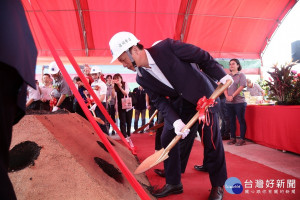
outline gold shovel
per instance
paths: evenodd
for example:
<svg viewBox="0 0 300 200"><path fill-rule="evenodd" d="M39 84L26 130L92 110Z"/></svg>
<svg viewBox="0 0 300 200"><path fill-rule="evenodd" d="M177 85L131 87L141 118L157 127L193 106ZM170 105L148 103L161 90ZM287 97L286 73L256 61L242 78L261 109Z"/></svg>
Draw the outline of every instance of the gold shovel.
<svg viewBox="0 0 300 200"><path fill-rule="evenodd" d="M164 122L161 123L156 125L148 129L148 131L150 131L154 130L155 131L160 128L164 126Z"/></svg>
<svg viewBox="0 0 300 200"><path fill-rule="evenodd" d="M156 152L144 160L137 168L134 173L135 174L139 174L144 172L148 170L161 162L165 160L169 157L168 154L170 150L174 147L181 138L181 136L176 136L169 144L166 148L167 149L162 148L162 149ZM232 81L230 80L231 81L227 81L224 85L220 83L216 89L210 97L210 99L215 99L218 97L231 85ZM184 130L189 129L198 119L199 115L198 111L181 131L184 132ZM204 108L207 109L208 107Z"/></svg>
<svg viewBox="0 0 300 200"><path fill-rule="evenodd" d="M154 118L158 113L158 110L155 110L155 111L150 118L148 123L139 128L132 133L138 133L138 132L143 130L151 123Z"/></svg>

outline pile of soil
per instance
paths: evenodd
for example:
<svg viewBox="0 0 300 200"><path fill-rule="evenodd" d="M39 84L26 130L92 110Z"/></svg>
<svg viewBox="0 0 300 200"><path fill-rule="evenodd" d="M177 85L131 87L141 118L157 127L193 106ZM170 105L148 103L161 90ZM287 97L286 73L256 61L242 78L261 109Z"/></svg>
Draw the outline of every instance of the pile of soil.
<svg viewBox="0 0 300 200"><path fill-rule="evenodd" d="M11 147L26 141L30 141L38 144L35 148L39 148L39 153L35 150L35 154L30 153L31 161L28 166L18 171L14 170L9 175L13 184L18 200L37 199L49 200L56 199L105 199L109 200L120 199L129 199L131 200L140 199L136 192L121 172L119 167L107 151L107 149L101 141L93 128L87 120L80 116L74 113L62 113L58 114L50 113L45 115L45 114L26 115L18 124L13 127L13 135ZM132 154L124 145L105 135L128 169L133 173L139 164L136 159ZM137 180L144 188L150 198L155 199L147 190L150 184L147 178L143 173L138 175L134 175Z"/></svg>

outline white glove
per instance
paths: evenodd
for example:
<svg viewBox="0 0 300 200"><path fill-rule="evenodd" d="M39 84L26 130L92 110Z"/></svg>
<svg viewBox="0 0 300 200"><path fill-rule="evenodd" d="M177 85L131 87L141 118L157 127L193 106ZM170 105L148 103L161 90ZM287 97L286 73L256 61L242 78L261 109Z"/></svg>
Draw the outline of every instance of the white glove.
<svg viewBox="0 0 300 200"><path fill-rule="evenodd" d="M95 110L97 106L97 104L95 104L88 110L92 111L96 111Z"/></svg>
<svg viewBox="0 0 300 200"><path fill-rule="evenodd" d="M181 121L183 120L179 119L177 120L173 123L173 126L176 134L179 135L181 135L182 139L183 139L189 134L190 130L190 129L183 130L185 131L183 132L180 131L185 127L185 124Z"/></svg>
<svg viewBox="0 0 300 200"><path fill-rule="evenodd" d="M52 112L54 112L58 110L60 108L56 106L54 106L52 110Z"/></svg>
<svg viewBox="0 0 300 200"><path fill-rule="evenodd" d="M220 82L224 85L227 81L227 80L231 80L233 82L231 84L234 82L231 76L227 74L227 75L222 78L221 78Z"/></svg>

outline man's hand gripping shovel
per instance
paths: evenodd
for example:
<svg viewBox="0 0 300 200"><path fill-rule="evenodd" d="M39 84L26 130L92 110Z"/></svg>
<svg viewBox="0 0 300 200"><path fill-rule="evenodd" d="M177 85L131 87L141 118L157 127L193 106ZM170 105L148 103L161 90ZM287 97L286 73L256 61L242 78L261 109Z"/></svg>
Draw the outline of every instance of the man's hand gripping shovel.
<svg viewBox="0 0 300 200"><path fill-rule="evenodd" d="M135 171L134 174L139 174L144 172L148 170L161 162L165 160L169 157L168 154L169 152L176 144L181 138L181 136L176 136L165 149L163 148L150 156L143 161L138 167ZM224 85L221 82L219 85L210 97L209 100L214 100L218 97L231 85L232 81L228 80ZM182 130L182 132L185 130L190 128L199 118L199 112L197 112L193 117L186 125ZM203 105L206 107L202 110L206 110L209 106L210 105Z"/></svg>

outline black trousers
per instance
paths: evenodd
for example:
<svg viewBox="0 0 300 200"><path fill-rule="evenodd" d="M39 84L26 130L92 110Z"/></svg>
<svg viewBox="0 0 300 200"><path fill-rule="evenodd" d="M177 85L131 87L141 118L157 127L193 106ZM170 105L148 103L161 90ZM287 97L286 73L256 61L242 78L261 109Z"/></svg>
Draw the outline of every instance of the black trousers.
<svg viewBox="0 0 300 200"><path fill-rule="evenodd" d="M12 127L14 124L18 111L18 106L17 101L19 92L22 92L26 94L26 90L23 87L23 90L20 90L21 85L23 84L23 80L19 75L16 70L0 62L0 83L1 87L0 98L0 199L11 200L16 199L15 193L12 185L8 175L9 154L9 150L11 142L12 134ZM25 104L25 98L24 100L24 106Z"/></svg>
<svg viewBox="0 0 300 200"><path fill-rule="evenodd" d="M98 117L105 122L106 120L105 116L104 115L101 111L99 107L97 105L95 111L96 117ZM106 134L109 135L109 134L106 124L101 124L97 122L102 131ZM106 103L104 102L102 102L102 104L104 107L104 108L106 107Z"/></svg>
<svg viewBox="0 0 300 200"><path fill-rule="evenodd" d="M163 127L161 127L157 129L155 137L155 150L160 150L162 148L161 141L161 136L163 129ZM164 118L162 114L160 113L162 112L158 112L157 123L158 124L162 123L164 122Z"/></svg>
<svg viewBox="0 0 300 200"><path fill-rule="evenodd" d="M211 122L213 119L212 132L210 126L204 126L203 132L204 153L206 166L209 172L209 175L212 186L223 186L227 178L227 174L224 150L222 140L219 129L218 113L213 113L215 114L210 114ZM197 131L201 134L202 125L196 122L190 129L189 135L184 139L177 143L169 153L169 158L164 161L164 166L166 173L166 183L174 185L181 183L181 175L185 170ZM193 117L196 112L196 108L192 105L184 100L181 107L180 116L184 123L186 123ZM162 145L165 149L167 146L176 135L173 129L169 130L166 128L164 128L161 138ZM216 148L215 150L211 140L212 140Z"/></svg>
<svg viewBox="0 0 300 200"><path fill-rule="evenodd" d="M87 119L87 118L81 107L76 99L74 99L73 108L74 112L77 113L84 118Z"/></svg>
<svg viewBox="0 0 300 200"><path fill-rule="evenodd" d="M225 102L225 99L221 99L220 103L221 107L220 112L220 117L222 121L221 128L221 135L224 136L230 136L230 120L228 112L228 109Z"/></svg>
<svg viewBox="0 0 300 200"><path fill-rule="evenodd" d="M119 115L120 127L122 133L125 138L128 137L130 137L131 133L131 127L132 119L133 109L132 109L127 112L123 109L119 109L118 111Z"/></svg>
<svg viewBox="0 0 300 200"><path fill-rule="evenodd" d="M108 112L113 121L116 122L115 117L116 112L115 105L109 105L108 103L107 108ZM108 131L110 128L110 124L111 123L107 122L107 127Z"/></svg>
<svg viewBox="0 0 300 200"><path fill-rule="evenodd" d="M154 113L156 109L152 104L151 107L149 111L149 120L150 118ZM155 119L155 116L151 122L150 121L149 128L153 127Z"/></svg>
<svg viewBox="0 0 300 200"><path fill-rule="evenodd" d="M40 110L51 111L50 108L50 100L48 100L44 102L41 101L40 106Z"/></svg>
<svg viewBox="0 0 300 200"><path fill-rule="evenodd" d="M61 109L65 109L72 113L74 113L73 108L73 103L74 97L72 96L68 96L68 98L67 96L59 107ZM58 98L57 101L59 100Z"/></svg>

